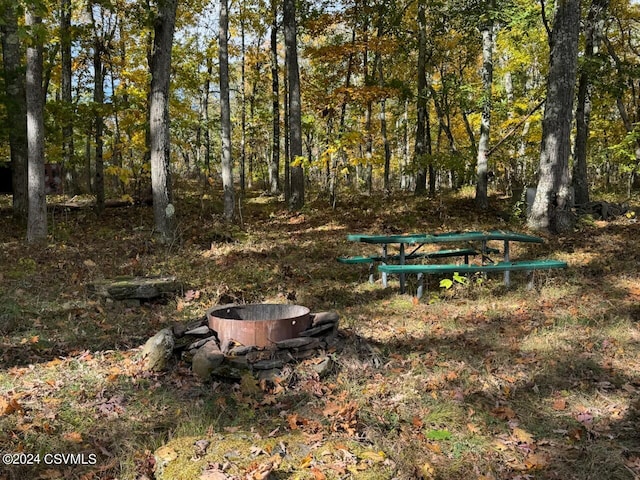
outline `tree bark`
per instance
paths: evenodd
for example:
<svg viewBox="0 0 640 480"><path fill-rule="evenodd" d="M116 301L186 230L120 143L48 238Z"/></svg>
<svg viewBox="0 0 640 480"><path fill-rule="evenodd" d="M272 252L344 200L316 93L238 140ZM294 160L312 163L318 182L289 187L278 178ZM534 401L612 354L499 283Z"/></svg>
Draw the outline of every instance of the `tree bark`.
<svg viewBox="0 0 640 480"><path fill-rule="evenodd" d="M559 233L572 228L570 205L570 179L568 163L571 144L570 138L577 64L578 40L580 17L580 0L566 0L558 2L550 42L550 65L547 83L547 97L543 122L542 138L537 190L535 199L528 220L529 227L535 230L546 230L553 233Z"/></svg>
<svg viewBox="0 0 640 480"><path fill-rule="evenodd" d="M170 150L169 92L171 68L171 54L175 24L177 4L177 0L159 0L157 15L154 21L154 36L151 63L150 122L150 144L151 172L154 218L156 230L161 242L167 244L173 242L176 236L176 223L175 208L172 201Z"/></svg>
<svg viewBox="0 0 640 480"><path fill-rule="evenodd" d="M592 0L585 26L585 44L584 63L579 74L576 113L576 133L574 154L573 183L575 199L576 204L585 204L589 202L589 187L587 165L588 142L590 130L590 118L592 105L591 100L592 87L591 79L595 72L593 71L594 57L597 47L597 37L601 36L603 15L608 7L609 0Z"/></svg>
<svg viewBox="0 0 640 480"><path fill-rule="evenodd" d="M4 21L1 27L4 75L6 96L5 100L6 116L9 138L13 192L13 214L16 219L26 222L28 214L28 181L27 111L24 73L22 69L22 57L18 29L17 4L13 2L5 3Z"/></svg>
<svg viewBox="0 0 640 480"><path fill-rule="evenodd" d="M304 168L299 164L302 153L301 97L300 92L300 82L297 49L297 32L295 0L284 0L284 28L287 59L287 71L289 91L289 139L290 145L289 150L291 174L291 189L290 208L299 210L304 204Z"/></svg>
<svg viewBox="0 0 640 480"><path fill-rule="evenodd" d="M104 75L102 57L104 45L94 18L93 12L94 4L90 2L87 4L88 14L91 19L93 30L93 69L94 73L93 110L95 151L95 180L94 185L96 197L96 211L99 216L104 212L105 197L104 174L103 139L104 121L103 114L104 92Z"/></svg>
<svg viewBox="0 0 640 480"><path fill-rule="evenodd" d="M417 167L415 194L423 194L426 192L427 179L427 172L425 162L427 153L426 126L428 113L427 102L426 60L427 54L426 21L426 6L424 2L418 2L418 52L417 75L417 115L415 145L414 162Z"/></svg>
<svg viewBox="0 0 640 480"><path fill-rule="evenodd" d="M61 91L62 101L64 108L64 114L62 122L62 159L63 171L71 172L74 169L73 160L75 154L73 134L74 128L73 116L74 110L72 95L72 61L71 38L71 0L61 0L60 24L61 62Z"/></svg>
<svg viewBox="0 0 640 480"><path fill-rule="evenodd" d="M271 7L272 23L270 35L271 59L271 69L272 111L272 145L271 158L269 166L269 176L270 190L271 194L277 194L280 189L279 173L280 169L280 114L279 91L279 82L277 40L278 31L277 14L277 4L276 0L271 0Z"/></svg>
<svg viewBox="0 0 640 480"><path fill-rule="evenodd" d="M482 79L483 88L482 111L480 133L477 155L477 174L476 195L475 199L477 207L483 210L488 209L488 157L490 133L490 125L492 105L493 59L494 36L493 31L493 21L490 21L481 27L482 39L482 52L483 62L481 75Z"/></svg>
<svg viewBox="0 0 640 480"><path fill-rule="evenodd" d="M32 42L27 48L26 93L27 119L28 165L28 195L29 199L28 208L27 241L31 243L45 240L47 236L47 219L45 185L44 158L44 92L42 87L43 77L43 41L41 37L42 18L27 9L25 21L26 26L30 28Z"/></svg>
<svg viewBox="0 0 640 480"><path fill-rule="evenodd" d="M233 164L231 146L231 130L229 86L228 43L228 0L220 0L219 52L220 85L222 150L222 174L224 205L224 216L228 221L232 221L234 217L235 205L235 196L233 182Z"/></svg>

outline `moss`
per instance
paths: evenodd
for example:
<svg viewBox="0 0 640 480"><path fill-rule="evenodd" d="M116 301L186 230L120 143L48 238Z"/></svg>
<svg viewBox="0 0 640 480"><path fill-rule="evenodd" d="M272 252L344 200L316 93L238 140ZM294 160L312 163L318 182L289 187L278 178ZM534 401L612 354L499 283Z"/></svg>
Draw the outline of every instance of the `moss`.
<svg viewBox="0 0 640 480"><path fill-rule="evenodd" d="M216 464L225 465L225 473L235 476L242 476L252 469L267 462L275 455L281 456L281 461L270 478L303 480L316 478L313 472L318 469L329 479L342 478L347 471L351 474L350 478L362 480L389 479L393 477L393 463L388 461L384 453L374 448L349 439L342 441L334 440L321 444L311 441L298 432L293 432L271 438L256 438L253 434L237 432L232 434L217 435L207 438L210 443L204 455L196 456L194 446L199 437L179 437L172 440L155 452L157 465L156 478L160 480L191 480L199 477L208 465Z"/></svg>

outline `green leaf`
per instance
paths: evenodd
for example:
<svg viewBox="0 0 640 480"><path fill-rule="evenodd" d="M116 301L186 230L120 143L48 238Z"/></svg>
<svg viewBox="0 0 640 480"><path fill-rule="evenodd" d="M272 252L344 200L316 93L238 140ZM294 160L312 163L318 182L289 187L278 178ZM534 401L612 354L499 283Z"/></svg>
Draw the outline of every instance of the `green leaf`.
<svg viewBox="0 0 640 480"><path fill-rule="evenodd" d="M439 286L448 290L449 289L453 286L453 281L450 279L446 278L441 280Z"/></svg>
<svg viewBox="0 0 640 480"><path fill-rule="evenodd" d="M426 437L431 440L449 440L452 436L452 435L449 431L445 430L431 430L427 432Z"/></svg>

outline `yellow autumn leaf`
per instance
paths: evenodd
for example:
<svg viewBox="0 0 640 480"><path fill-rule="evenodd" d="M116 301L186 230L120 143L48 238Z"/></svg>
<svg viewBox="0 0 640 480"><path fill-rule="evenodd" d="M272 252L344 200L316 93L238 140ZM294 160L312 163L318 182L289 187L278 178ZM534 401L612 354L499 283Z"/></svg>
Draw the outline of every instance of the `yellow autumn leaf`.
<svg viewBox="0 0 640 480"><path fill-rule="evenodd" d="M366 451L361 454L361 458L373 461L374 463L378 463L383 462L386 458L386 454L382 451L375 452L373 451Z"/></svg>
<svg viewBox="0 0 640 480"><path fill-rule="evenodd" d="M516 427L515 429L514 427L512 434L515 439L520 443L524 443L529 444L534 443L534 439L532 435L523 429Z"/></svg>

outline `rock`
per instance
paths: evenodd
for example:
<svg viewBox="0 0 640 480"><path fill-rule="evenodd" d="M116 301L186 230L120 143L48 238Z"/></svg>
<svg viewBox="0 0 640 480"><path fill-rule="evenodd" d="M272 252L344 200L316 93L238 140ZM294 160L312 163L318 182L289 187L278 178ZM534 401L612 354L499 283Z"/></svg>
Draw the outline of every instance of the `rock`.
<svg viewBox="0 0 640 480"><path fill-rule="evenodd" d="M237 346L235 347L230 349L227 353L228 356L243 356L257 349L256 348L255 346Z"/></svg>
<svg viewBox="0 0 640 480"><path fill-rule="evenodd" d="M182 284L173 276L168 276L164 277L120 277L113 280L96 281L86 286L90 294L117 300L130 299L135 299L148 300L174 293L178 291L182 288Z"/></svg>
<svg viewBox="0 0 640 480"><path fill-rule="evenodd" d="M184 336L186 332L194 329L208 324L206 315L201 317L191 321L185 324L183 323L178 323L174 324L172 328L175 337L180 338Z"/></svg>
<svg viewBox="0 0 640 480"><path fill-rule="evenodd" d="M166 369L169 361L172 356L175 342L171 328L165 328L149 339L143 347L141 354L145 365L145 369L155 371L161 371Z"/></svg>
<svg viewBox="0 0 640 480"><path fill-rule="evenodd" d="M318 374L320 378L324 378L330 373L334 366L334 362L331 356L325 356L317 363L312 364L311 368Z"/></svg>
<svg viewBox="0 0 640 480"><path fill-rule="evenodd" d="M207 335L211 334L211 331L208 326L202 326L189 330L184 333L184 335L196 336L200 336Z"/></svg>
<svg viewBox="0 0 640 480"><path fill-rule="evenodd" d="M325 323L327 324L322 324L316 327L310 328L300 333L300 337L309 337L318 335L331 330L335 328L335 324L331 323Z"/></svg>
<svg viewBox="0 0 640 480"><path fill-rule="evenodd" d="M205 380L209 379L215 369L221 365L224 360L224 355L221 351L216 342L210 342L205 343L202 347L200 347L194 355L192 361L192 370L200 379Z"/></svg>
<svg viewBox="0 0 640 480"><path fill-rule="evenodd" d="M325 324L330 323L337 324L339 321L339 316L336 312L330 311L325 312L319 312L313 314L312 325L314 327Z"/></svg>
<svg viewBox="0 0 640 480"><path fill-rule="evenodd" d="M280 349L301 348L313 342L313 339L309 337L298 337L296 338L288 339L277 342L276 343L277 348Z"/></svg>
<svg viewBox="0 0 640 480"><path fill-rule="evenodd" d="M187 348L187 350L196 350L198 349L208 342L217 340L216 336L214 335L209 336L211 337L204 338L196 341L190 344Z"/></svg>
<svg viewBox="0 0 640 480"><path fill-rule="evenodd" d="M256 370L264 370L279 369L283 367L284 363L282 360L276 359L271 360L261 360L257 362L252 364L252 368Z"/></svg>

